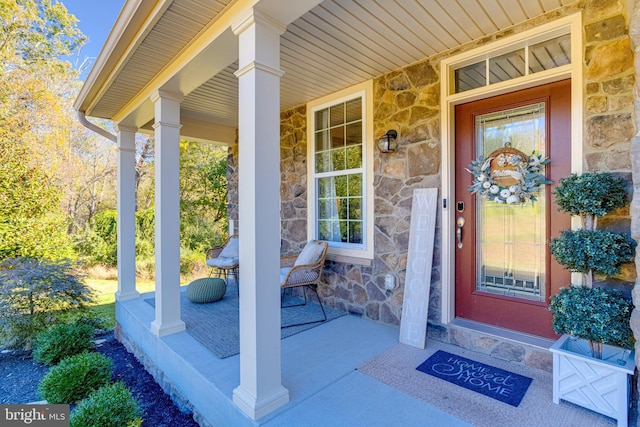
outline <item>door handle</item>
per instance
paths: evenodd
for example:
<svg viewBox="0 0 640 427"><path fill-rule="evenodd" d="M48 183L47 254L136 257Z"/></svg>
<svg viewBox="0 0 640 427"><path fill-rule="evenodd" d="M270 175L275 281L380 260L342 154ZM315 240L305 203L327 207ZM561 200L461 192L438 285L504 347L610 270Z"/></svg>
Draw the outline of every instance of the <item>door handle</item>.
<svg viewBox="0 0 640 427"><path fill-rule="evenodd" d="M462 241L462 229L465 223L465 221L464 217L460 216L457 220L456 234L457 238L457 245L460 250L463 246Z"/></svg>

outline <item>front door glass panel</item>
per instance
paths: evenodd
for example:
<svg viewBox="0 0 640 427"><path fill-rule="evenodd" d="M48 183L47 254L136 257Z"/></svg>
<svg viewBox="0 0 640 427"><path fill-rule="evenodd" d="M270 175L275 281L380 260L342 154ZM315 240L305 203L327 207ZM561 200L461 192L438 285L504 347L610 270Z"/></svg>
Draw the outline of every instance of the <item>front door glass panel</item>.
<svg viewBox="0 0 640 427"><path fill-rule="evenodd" d="M545 301L546 239L547 220L546 209L546 198L543 193L537 197L537 201L518 205L507 205L477 197L476 264L476 291L538 301ZM505 143L527 155L535 153L546 157L546 139L545 102L476 116L475 125L475 135L476 153L487 157L496 150L505 147Z"/></svg>

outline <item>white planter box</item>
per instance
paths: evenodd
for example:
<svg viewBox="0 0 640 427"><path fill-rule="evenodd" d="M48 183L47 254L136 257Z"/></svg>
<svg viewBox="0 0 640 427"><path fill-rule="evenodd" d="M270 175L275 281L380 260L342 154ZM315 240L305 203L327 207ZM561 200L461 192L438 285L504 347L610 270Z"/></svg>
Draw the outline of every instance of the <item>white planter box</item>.
<svg viewBox="0 0 640 427"><path fill-rule="evenodd" d="M631 378L635 370L634 351L624 350L615 346L603 345L603 359L595 359L591 357L588 342L564 334L550 349L553 354L553 400L557 405L562 399L616 419L619 427L626 427L628 423L628 409L630 404L631 388Z"/></svg>

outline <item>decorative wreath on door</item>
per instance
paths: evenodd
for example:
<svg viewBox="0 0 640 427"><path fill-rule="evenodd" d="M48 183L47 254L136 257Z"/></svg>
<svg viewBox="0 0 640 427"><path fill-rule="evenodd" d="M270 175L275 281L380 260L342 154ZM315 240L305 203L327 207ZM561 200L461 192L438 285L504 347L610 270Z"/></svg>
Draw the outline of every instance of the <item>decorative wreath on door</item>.
<svg viewBox="0 0 640 427"><path fill-rule="evenodd" d="M529 156L505 143L504 147L494 151L486 158L481 155L470 163L468 171L473 174L473 183L468 189L471 193L479 194L483 199L490 200L502 204L515 205L537 200L536 196L540 189L541 185L553 183L541 173L550 160L534 153Z"/></svg>

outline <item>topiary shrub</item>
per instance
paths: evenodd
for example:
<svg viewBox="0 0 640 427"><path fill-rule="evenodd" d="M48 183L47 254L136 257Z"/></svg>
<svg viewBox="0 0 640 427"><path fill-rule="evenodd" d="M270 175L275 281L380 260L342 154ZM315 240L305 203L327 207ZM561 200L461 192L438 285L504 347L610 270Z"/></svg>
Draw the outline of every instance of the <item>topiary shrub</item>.
<svg viewBox="0 0 640 427"><path fill-rule="evenodd" d="M34 349L32 354L35 360L43 364L52 365L56 364L64 358L94 349L94 329L90 324L76 323L70 324L58 324L44 331L37 335L34 344Z"/></svg>
<svg viewBox="0 0 640 427"><path fill-rule="evenodd" d="M594 358L602 358L603 343L629 348L633 347L633 336L630 329L631 302L615 292L593 287L593 272L610 276L614 276L620 273L621 264L632 261L637 243L627 235L604 230L597 229L597 218L626 205L626 193L623 180L608 173L593 172L561 178L559 186L554 190L559 210L582 217L582 230L566 230L550 243L551 253L557 261L571 271L581 273L583 277L583 287L573 285L567 288L562 288L558 294L551 297L549 307L554 313L552 322L555 333L566 333L588 341Z"/></svg>
<svg viewBox="0 0 640 427"><path fill-rule="evenodd" d="M568 334L589 341L592 353L596 356L602 352L601 344L610 344L628 349L633 349L634 342L629 320L633 306L632 302L616 291L599 288L588 288L580 286L571 286L560 289L559 293L551 297L549 309L553 311L553 327L555 332L559 334Z"/></svg>
<svg viewBox="0 0 640 427"><path fill-rule="evenodd" d="M86 352L65 358L57 365L51 368L47 374L43 377L38 386L38 394L50 404L69 404L74 403L86 397L93 391L110 382L112 373L113 361L106 356L98 353L90 353Z"/></svg>
<svg viewBox="0 0 640 427"><path fill-rule="evenodd" d="M138 402L131 394L131 393L124 383L118 382L113 384L104 386L94 392L86 399L79 403L70 416L70 427L106 427L141 426L142 411Z"/></svg>
<svg viewBox="0 0 640 427"><path fill-rule="evenodd" d="M554 191L559 209L572 215L580 216L585 220L587 216L600 217L614 210L626 205L626 193L623 180L606 172L588 172L580 175L573 174L565 178L560 179L559 185ZM595 228L595 226L585 228Z"/></svg>
<svg viewBox="0 0 640 427"><path fill-rule="evenodd" d="M551 253L557 261L571 271L586 274L591 270L596 273L604 274L608 276L614 276L620 273L620 268L623 263L634 261L636 242L628 236L604 230L564 230L559 238L553 238L550 244Z"/></svg>

